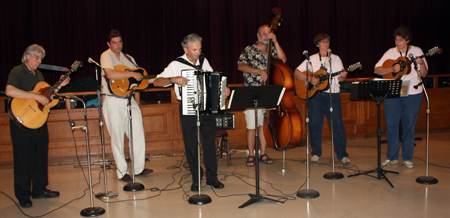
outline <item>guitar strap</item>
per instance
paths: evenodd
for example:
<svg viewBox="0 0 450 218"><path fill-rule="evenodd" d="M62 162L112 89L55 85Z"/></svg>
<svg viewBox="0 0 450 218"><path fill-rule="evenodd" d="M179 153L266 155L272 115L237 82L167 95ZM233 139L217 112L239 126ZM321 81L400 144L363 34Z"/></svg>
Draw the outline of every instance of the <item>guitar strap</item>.
<svg viewBox="0 0 450 218"><path fill-rule="evenodd" d="M123 53L126 58L134 65L135 65L138 69L139 67L132 59L130 55Z"/></svg>

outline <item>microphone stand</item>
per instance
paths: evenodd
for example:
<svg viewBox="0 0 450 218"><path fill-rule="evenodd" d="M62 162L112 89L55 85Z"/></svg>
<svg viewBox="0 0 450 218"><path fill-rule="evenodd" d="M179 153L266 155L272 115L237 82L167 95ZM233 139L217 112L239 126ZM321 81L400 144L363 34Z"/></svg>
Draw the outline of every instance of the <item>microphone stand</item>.
<svg viewBox="0 0 450 218"><path fill-rule="evenodd" d="M135 91L136 90L132 89L128 97L128 101L127 105L128 109L129 127L129 136L130 154L132 167L131 172L132 170L132 183L129 183L124 186L123 190L133 192L137 191L141 191L145 189L144 185L141 183L135 182L134 161L133 137L132 124L132 114L131 101L134 95Z"/></svg>
<svg viewBox="0 0 450 218"><path fill-rule="evenodd" d="M339 172L335 172L335 164L334 157L335 159L334 142L334 136L333 119L332 92L332 70L331 55L331 51L329 57L330 69L330 73L328 76L329 90L330 90L329 94L330 100L330 121L331 141L331 146L332 166L332 172L325 173L323 177L326 179L335 180L344 178L343 174ZM319 54L320 56L320 51Z"/></svg>
<svg viewBox="0 0 450 218"><path fill-rule="evenodd" d="M108 191L107 180L106 158L105 152L104 135L104 130L103 126L104 126L102 115L102 107L101 86L101 77L100 75L99 77L97 65L95 68L97 85L97 94L98 104L99 122L101 134L101 142L102 148L103 162L104 178L105 192L101 192L96 194L95 196L99 199L104 200L108 200L114 198L118 196L118 192Z"/></svg>
<svg viewBox="0 0 450 218"><path fill-rule="evenodd" d="M308 66L310 63L309 57L307 60L306 73L306 97L306 127L306 164L307 172L306 179L307 177L306 183L307 185L306 190L302 190L298 191L296 195L301 198L307 199L311 199L316 198L320 196L319 192L315 190L309 189L310 169L309 147L310 143L309 142L309 107L308 109L309 103L309 88L308 90L309 80L308 82L309 75Z"/></svg>
<svg viewBox="0 0 450 218"><path fill-rule="evenodd" d="M211 203L212 199L207 195L201 193L201 164L200 143L200 117L199 119L200 113L200 104L201 104L199 100L201 95L204 93L198 90L198 81L200 77L199 72L200 71L196 71L197 77L196 83L194 87L197 89L197 102L195 102L195 98L191 100L194 108L195 108L197 121L196 123L197 125L197 148L198 152L197 153L198 157L197 161L199 162L197 163L198 169L198 194L191 196L190 197L188 201L191 204L202 205ZM204 101L207 99L203 99Z"/></svg>
<svg viewBox="0 0 450 218"><path fill-rule="evenodd" d="M99 216L105 213L104 209L100 207L94 207L93 200L93 191L92 182L91 169L90 158L89 137L88 132L87 117L86 106L83 100L82 100L76 96L67 96L74 98L79 101L83 103L84 111L84 118L85 126L75 126L74 123L71 123L72 129L72 131L79 128L84 130L85 131L86 143L87 163L88 167L88 171L90 194L91 207L86 208L81 211L80 215L87 217Z"/></svg>
<svg viewBox="0 0 450 218"><path fill-rule="evenodd" d="M418 183L425 184L437 184L438 180L434 177L430 177L428 173L429 167L429 117L430 113L429 100L424 83L421 71L416 62L414 60L416 72L418 73L418 77L420 78L422 87L427 101L427 111L426 109L427 115L427 127L426 154L426 172L425 176L421 176L416 179L417 184Z"/></svg>

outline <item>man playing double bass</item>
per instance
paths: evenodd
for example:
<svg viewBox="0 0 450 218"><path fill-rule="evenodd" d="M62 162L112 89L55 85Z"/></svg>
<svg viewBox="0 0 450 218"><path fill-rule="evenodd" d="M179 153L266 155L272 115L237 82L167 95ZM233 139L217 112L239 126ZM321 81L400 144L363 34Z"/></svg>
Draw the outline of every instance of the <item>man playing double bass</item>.
<svg viewBox="0 0 450 218"><path fill-rule="evenodd" d="M275 34L271 32L269 25L263 25L258 29L257 36L257 41L255 44L247 46L241 54L238 61L238 70L243 72L244 86L261 86L263 82L267 80L268 76L266 70L268 57L270 57L267 53L270 38L272 40L274 47L272 51L272 56L281 59L285 64L286 60L286 55L278 42ZM247 139L249 154L246 164L247 166L251 167L255 165L255 137L256 133L255 120L255 115L254 110L250 109L244 110L247 132ZM265 109L258 109L258 131L260 146L260 160L267 164L272 164L275 162L267 156L266 152L267 142L266 142L263 130L264 113Z"/></svg>

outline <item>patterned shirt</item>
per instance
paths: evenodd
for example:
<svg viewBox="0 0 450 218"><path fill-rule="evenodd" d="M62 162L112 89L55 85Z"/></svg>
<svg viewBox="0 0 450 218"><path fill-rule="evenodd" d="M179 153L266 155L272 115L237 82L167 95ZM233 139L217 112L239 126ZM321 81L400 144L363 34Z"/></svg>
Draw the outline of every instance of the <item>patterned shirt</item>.
<svg viewBox="0 0 450 218"><path fill-rule="evenodd" d="M255 43L255 44L247 46L241 54L238 60L238 64L243 63L255 68L266 71L267 61L267 51L266 49L266 54L262 54L261 50L257 47L258 42ZM262 84L262 79L260 75L255 73L247 73L243 72L244 84L244 86L261 86ZM272 51L272 55L276 58L278 58L278 56L275 48L273 48Z"/></svg>

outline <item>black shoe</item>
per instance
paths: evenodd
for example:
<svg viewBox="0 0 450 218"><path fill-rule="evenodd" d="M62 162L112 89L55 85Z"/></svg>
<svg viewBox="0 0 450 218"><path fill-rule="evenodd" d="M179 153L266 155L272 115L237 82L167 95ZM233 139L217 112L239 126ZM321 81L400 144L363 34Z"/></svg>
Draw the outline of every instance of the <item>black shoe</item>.
<svg viewBox="0 0 450 218"><path fill-rule="evenodd" d="M32 206L32 201L29 199L25 199L27 200L19 200L19 203L20 207L25 208L31 208Z"/></svg>
<svg viewBox="0 0 450 218"><path fill-rule="evenodd" d="M200 191L199 190L199 183L197 182L192 182L191 189L191 191L196 192Z"/></svg>
<svg viewBox="0 0 450 218"><path fill-rule="evenodd" d="M153 172L153 170L151 169L144 169L142 172L134 176L140 176L147 175Z"/></svg>
<svg viewBox="0 0 450 218"><path fill-rule="evenodd" d="M55 198L60 196L60 193L58 191L54 191L46 190L44 193L38 196L34 196L31 198L35 199L50 198Z"/></svg>
<svg viewBox="0 0 450 218"><path fill-rule="evenodd" d="M125 176L124 176L119 180L126 182L132 182L133 180L129 174L125 174Z"/></svg>
<svg viewBox="0 0 450 218"><path fill-rule="evenodd" d="M212 186L217 189L221 189L224 188L224 184L219 181L219 180L216 179L212 181L207 181L206 184Z"/></svg>

